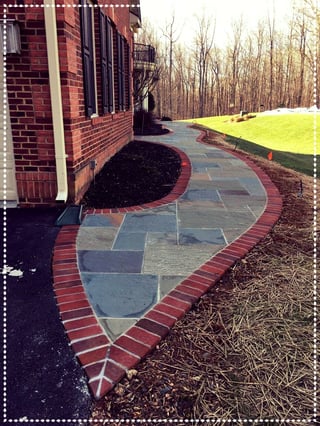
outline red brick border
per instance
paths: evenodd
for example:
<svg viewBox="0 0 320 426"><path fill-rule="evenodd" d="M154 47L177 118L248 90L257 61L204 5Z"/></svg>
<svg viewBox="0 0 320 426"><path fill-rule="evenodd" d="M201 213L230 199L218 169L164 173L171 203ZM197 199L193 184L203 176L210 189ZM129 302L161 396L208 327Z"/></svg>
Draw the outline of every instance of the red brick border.
<svg viewBox="0 0 320 426"><path fill-rule="evenodd" d="M55 244L53 260L53 271L54 289L62 321L73 349L89 379L89 386L95 398L99 399L113 388L125 375L127 370L134 367L138 362L154 349L161 339L165 337L177 320L181 318L204 293L218 282L226 271L267 235L279 218L282 210L282 199L280 193L267 175L254 163L238 153L224 149L243 161L257 174L267 193L267 203L264 211L254 225L247 231L201 266L171 291L140 320L113 343L106 336L87 299L81 280L77 264L76 241L79 226L66 226L61 229ZM124 213L152 208L172 202L184 193L191 175L191 163L186 154L176 148L171 147L180 155L182 162L182 172L172 192L160 200L139 206L117 209L93 209L86 212L88 214ZM201 142L205 133L202 131L197 141Z"/></svg>

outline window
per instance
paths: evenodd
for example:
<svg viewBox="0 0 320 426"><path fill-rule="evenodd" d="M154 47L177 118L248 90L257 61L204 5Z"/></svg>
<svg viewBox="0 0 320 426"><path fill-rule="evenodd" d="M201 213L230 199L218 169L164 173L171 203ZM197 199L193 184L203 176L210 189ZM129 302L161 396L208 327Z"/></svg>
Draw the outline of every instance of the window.
<svg viewBox="0 0 320 426"><path fill-rule="evenodd" d="M82 48L83 58L84 90L85 96L86 115L90 117L97 113L97 101L96 78L95 56L94 41L94 12L93 3L89 0L80 0L81 8L80 7L81 27Z"/></svg>
<svg viewBox="0 0 320 426"><path fill-rule="evenodd" d="M85 96L86 115L90 117L97 114L98 110L97 97L96 64L95 48L94 17L95 9L98 13L99 29L100 47L101 85L99 77L99 102L101 105L103 114L121 111L129 110L131 105L130 84L131 84L130 73L130 66L131 62L129 45L123 35L117 30L111 20L105 15L103 10L98 8L93 8L93 0L80 0L81 28L83 59L84 88Z"/></svg>
<svg viewBox="0 0 320 426"><path fill-rule="evenodd" d="M113 31L112 24L109 18L105 17L102 11L100 11L100 35L101 57L101 73L102 95L103 113L114 112L114 76L113 72L114 68L113 60Z"/></svg>

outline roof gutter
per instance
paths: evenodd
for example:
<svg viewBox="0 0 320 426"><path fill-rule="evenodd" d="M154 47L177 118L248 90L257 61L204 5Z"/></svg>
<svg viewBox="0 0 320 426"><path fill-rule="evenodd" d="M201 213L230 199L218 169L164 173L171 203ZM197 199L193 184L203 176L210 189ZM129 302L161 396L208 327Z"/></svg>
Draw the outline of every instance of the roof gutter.
<svg viewBox="0 0 320 426"><path fill-rule="evenodd" d="M51 102L53 126L55 153L57 184L57 191L56 201L61 201L66 202L68 195L67 172L66 160L67 156L65 152L65 143L63 119L62 99L61 95L60 72L58 50L58 46L56 20L56 14L54 0L43 0L44 6L44 11L46 38L48 62Z"/></svg>

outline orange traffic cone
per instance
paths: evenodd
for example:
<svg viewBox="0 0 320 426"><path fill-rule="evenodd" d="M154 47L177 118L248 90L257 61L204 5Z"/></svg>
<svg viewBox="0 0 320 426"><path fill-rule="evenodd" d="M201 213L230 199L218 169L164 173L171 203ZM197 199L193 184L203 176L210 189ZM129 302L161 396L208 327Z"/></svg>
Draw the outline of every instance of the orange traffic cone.
<svg viewBox="0 0 320 426"><path fill-rule="evenodd" d="M268 160L272 161L273 155L273 153L271 152L269 152L267 158L268 156Z"/></svg>

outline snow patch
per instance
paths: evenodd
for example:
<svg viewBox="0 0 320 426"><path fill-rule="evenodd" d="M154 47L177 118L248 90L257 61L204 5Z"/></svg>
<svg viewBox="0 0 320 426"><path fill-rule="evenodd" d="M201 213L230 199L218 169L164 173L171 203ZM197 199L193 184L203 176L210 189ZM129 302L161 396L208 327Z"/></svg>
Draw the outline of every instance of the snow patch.
<svg viewBox="0 0 320 426"><path fill-rule="evenodd" d="M9 272L9 276L12 276L19 277L19 278L23 276L23 271L22 271L19 269L15 270L17 269L13 269L13 270Z"/></svg>
<svg viewBox="0 0 320 426"><path fill-rule="evenodd" d="M297 113L312 113L316 112L319 113L320 111L320 109L315 105L313 106L308 108L304 107L296 108L279 108L272 110L268 110L261 113L261 114L270 115L284 114Z"/></svg>
<svg viewBox="0 0 320 426"><path fill-rule="evenodd" d="M0 269L0 273L4 275L14 276L19 278L23 277L24 272L20 269L9 266L6 265L4 268ZM37 268L31 268L30 267L29 272L34 273L37 271Z"/></svg>
<svg viewBox="0 0 320 426"><path fill-rule="evenodd" d="M21 278L23 275L23 271L22 271L19 269L14 269L14 268L9 266L5 266L2 270L1 272L4 276L6 274L10 276L13 276Z"/></svg>

